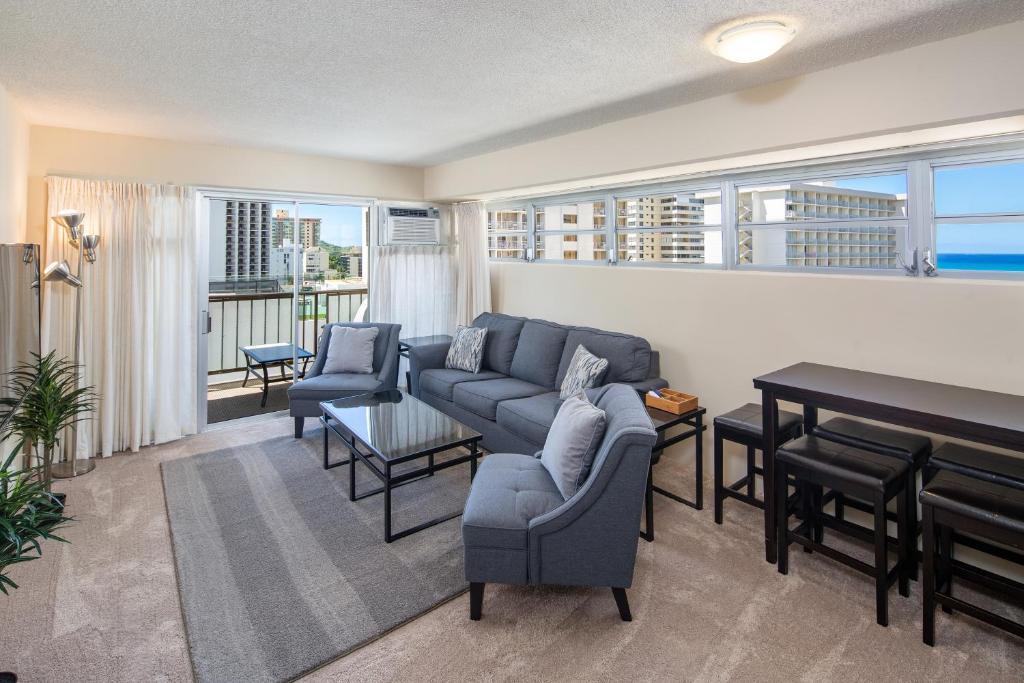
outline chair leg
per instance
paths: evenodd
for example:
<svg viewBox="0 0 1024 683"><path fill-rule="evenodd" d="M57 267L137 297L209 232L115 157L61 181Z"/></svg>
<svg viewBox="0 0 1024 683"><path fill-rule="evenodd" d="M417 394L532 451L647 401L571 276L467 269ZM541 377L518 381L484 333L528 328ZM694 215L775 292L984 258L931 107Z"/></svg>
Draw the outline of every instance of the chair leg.
<svg viewBox="0 0 1024 683"><path fill-rule="evenodd" d="M926 645L934 646L935 640L935 550L934 525L932 509L928 506L924 506L922 512L923 527L922 534L922 582L923 604L923 641Z"/></svg>
<svg viewBox="0 0 1024 683"><path fill-rule="evenodd" d="M953 591L952 562L952 545L953 547L951 528L941 524L938 529L939 561L938 571L939 579L939 585L943 587L946 594L952 597ZM942 604L942 611L947 614L952 614L954 609L944 604Z"/></svg>
<svg viewBox="0 0 1024 683"><path fill-rule="evenodd" d="M904 597L909 597L910 561L910 542L912 537L917 538L912 532L909 520L909 511L904 490L897 497L897 520L898 564L898 586L899 594Z"/></svg>
<svg viewBox="0 0 1024 683"><path fill-rule="evenodd" d="M723 439L716 426L714 437L714 523L721 525L723 522L723 501L724 497L722 491L724 487L723 460Z"/></svg>
<svg viewBox="0 0 1024 683"><path fill-rule="evenodd" d="M625 589L612 587L612 591L621 619L626 622L631 622L632 618Z"/></svg>
<svg viewBox="0 0 1024 683"><path fill-rule="evenodd" d="M482 615L482 605L485 583L481 582L470 582L470 620L479 621Z"/></svg>
<svg viewBox="0 0 1024 683"><path fill-rule="evenodd" d="M912 470L908 474L908 482L905 493L906 497L907 528L909 555L908 560L909 576L911 580L917 581L919 572L917 556L918 520L917 491L917 473Z"/></svg>
<svg viewBox="0 0 1024 683"><path fill-rule="evenodd" d="M886 506L883 494L877 494L874 501L874 533L875 555L876 622L882 626L888 626L887 602L888 588L887 576L888 572L888 548Z"/></svg>
<svg viewBox="0 0 1024 683"><path fill-rule="evenodd" d="M304 417L294 417L294 438L298 439L303 437Z"/></svg>
<svg viewBox="0 0 1024 683"><path fill-rule="evenodd" d="M747 448L747 473L748 477L747 488L747 495L753 498L756 494L755 458L755 447L748 445Z"/></svg>
<svg viewBox="0 0 1024 683"><path fill-rule="evenodd" d="M777 534L777 552L778 572L784 575L788 573L788 550L789 544L787 495L788 491L788 478L787 469L783 463L777 462L775 466L774 481L775 491Z"/></svg>
<svg viewBox="0 0 1024 683"><path fill-rule="evenodd" d="M798 485L800 507L802 520L804 525L807 530L807 536L815 541L814 525L815 521L814 510L813 493L814 487L809 484ZM814 552L810 547L804 546L803 551L808 554Z"/></svg>
<svg viewBox="0 0 1024 683"><path fill-rule="evenodd" d="M837 520L845 520L845 498L843 494L837 492L834 498L834 515Z"/></svg>

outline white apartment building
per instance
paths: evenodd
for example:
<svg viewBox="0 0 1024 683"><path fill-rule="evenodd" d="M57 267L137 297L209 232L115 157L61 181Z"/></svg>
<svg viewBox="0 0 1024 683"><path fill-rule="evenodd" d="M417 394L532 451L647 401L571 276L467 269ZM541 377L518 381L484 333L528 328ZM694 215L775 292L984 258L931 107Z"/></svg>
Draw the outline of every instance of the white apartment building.
<svg viewBox="0 0 1024 683"><path fill-rule="evenodd" d="M738 252L740 263L808 267L895 268L899 250L897 229L890 226L876 226L869 223L846 226L816 226L809 222L806 228L740 230ZM773 223L827 220L906 218L906 197L899 195L850 189L821 184L786 183L743 191L739 194L739 219L741 223Z"/></svg>
<svg viewBox="0 0 1024 683"><path fill-rule="evenodd" d="M318 246L299 250L302 260L302 270L305 280L317 280L325 277L329 269L329 253ZM293 246L291 242L286 240L281 246L273 248L270 261L270 276L280 280L286 280L292 277L292 271Z"/></svg>

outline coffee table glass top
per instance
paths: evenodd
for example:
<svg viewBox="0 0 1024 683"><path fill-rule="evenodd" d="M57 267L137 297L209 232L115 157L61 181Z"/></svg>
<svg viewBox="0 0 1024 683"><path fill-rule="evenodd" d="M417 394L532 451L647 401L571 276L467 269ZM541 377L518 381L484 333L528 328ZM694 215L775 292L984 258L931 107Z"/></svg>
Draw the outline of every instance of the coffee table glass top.
<svg viewBox="0 0 1024 683"><path fill-rule="evenodd" d="M281 343L277 344L271 344L243 346L239 349L257 363L271 363L291 360L293 357L293 350L294 348L299 360L313 357L314 354L305 349L300 347L295 349L294 345L286 343Z"/></svg>
<svg viewBox="0 0 1024 683"><path fill-rule="evenodd" d="M410 395L398 390L385 390L331 401L322 402L320 406L325 415L337 421L380 459L386 461L400 460L465 444L481 438L479 433Z"/></svg>

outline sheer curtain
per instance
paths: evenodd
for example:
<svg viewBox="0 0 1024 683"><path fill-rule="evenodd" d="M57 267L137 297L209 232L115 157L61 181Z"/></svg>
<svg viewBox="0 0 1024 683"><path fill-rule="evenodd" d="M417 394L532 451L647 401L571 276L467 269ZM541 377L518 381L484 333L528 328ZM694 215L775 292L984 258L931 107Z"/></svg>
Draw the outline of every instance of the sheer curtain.
<svg viewBox="0 0 1024 683"><path fill-rule="evenodd" d="M480 313L490 310L491 298L488 265L486 225L486 212L483 202L457 203L453 208L453 229L458 245L457 291L456 298L456 322L467 326Z"/></svg>
<svg viewBox="0 0 1024 683"><path fill-rule="evenodd" d="M454 327L455 313L455 272L451 247L441 246L384 246L376 248L369 292L370 305L368 321L398 323L402 325L401 338L451 333Z"/></svg>
<svg viewBox="0 0 1024 683"><path fill-rule="evenodd" d="M173 440L196 431L197 360L196 355L196 293L197 281L194 194L190 189L177 186L47 177L49 216L65 208L85 211L85 232L100 234L97 262L84 265L82 360L85 367L84 382L95 387L99 396L97 412L78 429L78 457L137 449L145 445ZM42 345L44 352L54 349L70 358L73 354L74 290L62 283L48 281L44 286ZM49 221L45 262L66 258L76 268L78 251L68 244L62 229Z"/></svg>

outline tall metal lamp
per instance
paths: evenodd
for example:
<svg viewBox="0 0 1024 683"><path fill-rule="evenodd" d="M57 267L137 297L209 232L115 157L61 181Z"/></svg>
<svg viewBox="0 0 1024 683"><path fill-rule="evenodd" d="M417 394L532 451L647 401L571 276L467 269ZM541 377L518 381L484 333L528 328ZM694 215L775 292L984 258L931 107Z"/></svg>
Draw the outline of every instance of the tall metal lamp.
<svg viewBox="0 0 1024 683"><path fill-rule="evenodd" d="M75 289L75 313L73 361L79 374L78 379L80 385L81 379L80 347L81 345L83 272L84 262L95 263L97 256L96 250L100 238L98 234L84 234L83 225L85 213L73 210L63 210L51 219L64 229L68 235L69 244L78 249L78 266L77 273L73 273L67 260L54 261L45 268L43 279L52 282L62 282ZM91 459L78 459L77 454L77 422L70 426L70 447L65 447L65 460L52 466L52 476L56 478L71 478L94 470L95 462Z"/></svg>

